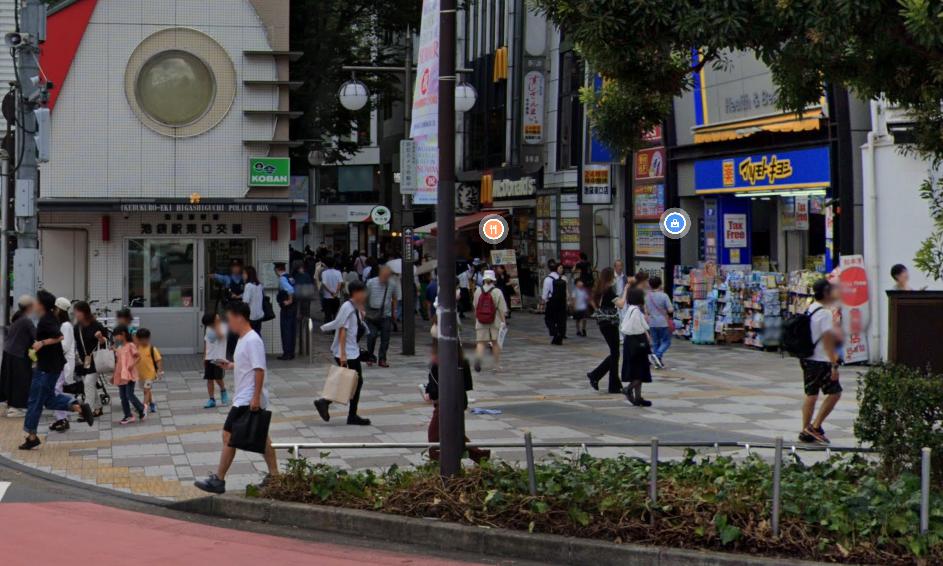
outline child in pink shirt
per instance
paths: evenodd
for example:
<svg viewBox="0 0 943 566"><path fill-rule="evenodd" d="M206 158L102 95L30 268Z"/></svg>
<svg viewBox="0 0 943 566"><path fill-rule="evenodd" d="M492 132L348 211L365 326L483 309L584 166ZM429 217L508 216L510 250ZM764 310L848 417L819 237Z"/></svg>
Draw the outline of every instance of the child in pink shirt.
<svg viewBox="0 0 943 566"><path fill-rule="evenodd" d="M113 380L113 384L118 387L124 416L120 424L129 424L135 422L135 418L131 412L131 405L133 405L142 421L145 417L145 409L142 403L135 395L134 391L138 376L136 366L139 356L138 349L131 339L130 330L125 326L118 326L112 334L115 342L116 360Z"/></svg>

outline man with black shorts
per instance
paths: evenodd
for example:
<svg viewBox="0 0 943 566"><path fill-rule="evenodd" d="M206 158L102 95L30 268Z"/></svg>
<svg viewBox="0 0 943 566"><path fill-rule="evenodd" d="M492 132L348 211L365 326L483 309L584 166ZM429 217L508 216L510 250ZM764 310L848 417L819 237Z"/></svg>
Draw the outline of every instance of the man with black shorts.
<svg viewBox="0 0 943 566"><path fill-rule="evenodd" d="M803 371L805 398L802 409L803 428L799 436L800 441L807 442L829 443L822 425L841 397L842 388L839 381L840 353L840 334L835 327L831 307L835 302L832 285L824 277L813 284L814 301L807 310L810 317L811 336L814 347L813 356L799 360ZM815 409L820 391L824 394L825 398L814 420Z"/></svg>
<svg viewBox="0 0 943 566"><path fill-rule="evenodd" d="M217 473L209 475L207 479L196 481L195 486L204 491L219 494L225 493L225 477L235 457L236 449L229 446L233 423L248 411L257 411L265 408L268 403L268 394L264 384L266 369L265 347L261 338L251 327L249 320L250 315L249 306L242 302L234 302L227 306L229 329L239 336L232 362L221 360L216 361L222 368L234 371L235 390L230 411L224 424L222 437L223 447ZM268 474L262 483L263 487L270 478L278 473L276 456L271 444L271 438L268 438L264 456L268 469Z"/></svg>

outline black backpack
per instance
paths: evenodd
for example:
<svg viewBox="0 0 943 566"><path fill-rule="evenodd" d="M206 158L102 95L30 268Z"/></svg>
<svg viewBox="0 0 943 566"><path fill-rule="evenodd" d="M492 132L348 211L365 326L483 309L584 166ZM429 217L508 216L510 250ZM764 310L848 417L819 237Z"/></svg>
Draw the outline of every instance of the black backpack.
<svg viewBox="0 0 943 566"><path fill-rule="evenodd" d="M811 325L813 315L823 307L819 307L813 311L794 314L785 320L783 325L782 340L782 349L792 356L802 359L810 358L813 354L818 341L813 341Z"/></svg>
<svg viewBox="0 0 943 566"><path fill-rule="evenodd" d="M551 295L548 302L556 307L565 306L567 301L567 286L566 281L561 277L553 278Z"/></svg>

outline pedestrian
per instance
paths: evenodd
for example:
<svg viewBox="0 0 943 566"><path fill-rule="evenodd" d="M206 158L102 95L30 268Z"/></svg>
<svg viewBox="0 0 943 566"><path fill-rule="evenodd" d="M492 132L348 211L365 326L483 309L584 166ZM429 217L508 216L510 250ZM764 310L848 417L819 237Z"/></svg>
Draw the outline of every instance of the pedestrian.
<svg viewBox="0 0 943 566"><path fill-rule="evenodd" d="M494 368L496 372L502 370L500 362L502 348L499 338L502 328L506 326L506 316L508 308L503 295L495 286L496 276L494 270L484 270L482 277L482 286L475 290L473 302L475 317L476 340L475 371L480 372L485 349L490 342L494 362Z"/></svg>
<svg viewBox="0 0 943 566"><path fill-rule="evenodd" d="M54 311L60 324L60 331L63 336L62 346L66 362L59 379L56 384L54 391L57 395L62 394L65 386L74 382L75 376L75 340L74 329L69 316L71 302L66 297L60 297L56 299ZM50 425L49 430L62 433L66 432L71 427L68 419L70 411L56 411L54 415L55 421Z"/></svg>
<svg viewBox="0 0 943 566"><path fill-rule="evenodd" d="M250 311L250 325L261 337L262 320L264 316L263 302L264 292L255 267L248 265L245 269L246 282L244 287L243 300L249 307Z"/></svg>
<svg viewBox="0 0 943 566"><path fill-rule="evenodd" d="M140 355L127 327L119 325L112 333L116 358L112 383L118 387L123 413L123 419L118 423L124 425L133 423L137 421L131 411L132 407L136 410L139 419L143 421L146 416L146 409L135 393L136 383L139 379L137 365Z"/></svg>
<svg viewBox="0 0 943 566"><path fill-rule="evenodd" d="M472 309L471 302L472 296L471 291L475 274L475 266L472 264L468 264L464 270L457 270L458 274L457 279L457 284L459 292L458 308L460 320L466 318L466 313Z"/></svg>
<svg viewBox="0 0 943 566"><path fill-rule="evenodd" d="M908 269L902 264L895 264L891 269L890 275L894 281L893 290L902 291L911 291L910 282L910 277Z"/></svg>
<svg viewBox="0 0 943 566"><path fill-rule="evenodd" d="M330 258L324 260L325 268L321 274L320 282L321 284L321 300L325 323L330 323L336 318L340 305L340 295L343 278L341 272L336 269L334 260Z"/></svg>
<svg viewBox="0 0 943 566"><path fill-rule="evenodd" d="M321 330L326 332L335 331L331 349L335 361L338 365L355 371L358 376L358 383L353 397L348 404L347 425L370 425L371 421L358 415L358 406L363 383L363 372L360 356L359 340L366 331L362 313L365 307L367 296L366 288L361 282L352 283L349 290L350 297L341 307L336 318L332 321L321 326ZM330 421L329 407L332 401L322 398L313 402L319 414L324 421Z"/></svg>
<svg viewBox="0 0 943 566"><path fill-rule="evenodd" d="M506 320L511 320L511 297L514 293L514 289L511 283L511 277L504 265L496 265L495 270L496 280L495 285L503 295L508 309L506 315Z"/></svg>
<svg viewBox="0 0 943 566"><path fill-rule="evenodd" d="M367 265L367 260L366 253L358 250L354 254L353 266L359 278L363 281L364 275L364 271Z"/></svg>
<svg viewBox="0 0 943 566"><path fill-rule="evenodd" d="M97 391L99 373L94 362L94 352L99 349L106 349L110 332L94 315L89 304L82 300L72 306L75 317L75 326L74 330L76 351L76 375L81 377L83 382L84 399L93 409L93 416L97 418L103 416L103 410L100 397Z"/></svg>
<svg viewBox="0 0 943 566"><path fill-rule="evenodd" d="M592 292L591 302L595 310L594 315L601 333L609 349L609 355L593 370L586 375L593 389L598 390L600 380L608 373L609 377L608 386L608 393L612 394L621 393L622 389L619 377L620 344L619 321L619 312L614 303L617 297L615 289L615 276L613 268L604 268L600 273Z"/></svg>
<svg viewBox="0 0 943 566"><path fill-rule="evenodd" d="M580 279L587 290L592 289L594 285L593 269L586 253L581 251L579 254L580 261L576 264L575 269L580 271L579 281Z"/></svg>
<svg viewBox="0 0 943 566"><path fill-rule="evenodd" d="M650 361L656 368L664 369L663 357L671 344L673 328L672 316L673 308L670 298L662 289L662 279L656 275L649 278L650 292L646 293L646 308L652 341L652 352Z"/></svg>
<svg viewBox="0 0 943 566"><path fill-rule="evenodd" d="M589 297L589 291L585 284L583 279L575 279L575 285L573 297L574 311L573 317L576 322L576 335L586 337L587 320L590 314L589 311L590 306Z"/></svg>
<svg viewBox="0 0 943 566"><path fill-rule="evenodd" d="M229 446L230 439L234 423L245 414L266 409L269 399L268 393L265 383L267 372L265 346L260 336L251 328L248 305L236 303L228 306L227 315L231 328L239 337L233 362L223 360L219 361L220 368L234 371L235 392L232 406L223 425L222 440L222 450L217 472L194 484L197 488L210 493L219 494L225 493L226 484L225 479L236 454L236 449ZM269 472L259 487L265 487L278 472L276 455L269 436L266 440L264 457Z"/></svg>
<svg viewBox="0 0 943 566"><path fill-rule="evenodd" d="M439 427L439 369L437 345L437 341L433 340L430 355L431 363L429 369L427 382L423 389L423 399L428 403L432 403L434 408L432 416L427 429L427 438L429 443L436 443L440 442ZM473 389L472 373L460 343L458 347L459 373L463 380L464 410L468 409L468 399L467 392ZM490 458L491 454L490 450L473 447L467 447L469 458L478 464ZM437 448L431 448L429 452L430 459L437 461L441 451ZM465 435L464 440L466 444L470 442L469 438Z"/></svg>
<svg viewBox="0 0 943 566"><path fill-rule="evenodd" d="M367 260L362 274L362 278L364 282L368 281L371 278L377 276L378 268L379 263L376 257L371 256Z"/></svg>
<svg viewBox="0 0 943 566"><path fill-rule="evenodd" d="M125 326L129 331L132 337L136 334L138 327L133 324L133 315L131 310L125 307L118 310L116 314L116 322L115 326Z"/></svg>
<svg viewBox="0 0 943 566"><path fill-rule="evenodd" d="M295 281L286 271L286 264L282 262L275 262L274 268L278 281L278 291L276 295L276 301L280 307L279 318L281 340L283 353L277 358L281 360L290 360L295 358L295 341L300 301L295 299L296 290L294 285ZM308 308L310 316L310 300L307 300ZM309 283L313 290L314 285L313 280ZM307 276L302 264L302 272Z"/></svg>
<svg viewBox="0 0 943 566"><path fill-rule="evenodd" d="M624 263L620 258L613 263L614 279L614 290L617 297L621 297L628 282L628 278L624 270Z"/></svg>
<svg viewBox="0 0 943 566"><path fill-rule="evenodd" d="M389 367L387 357L392 327L396 320L398 303L401 299L401 290L398 284L392 276L392 270L387 265L380 267L378 276L369 280L366 284L367 297L365 318L368 329L366 364L371 367L375 361L381 367L385 368ZM374 354L378 337L380 341L378 358Z"/></svg>
<svg viewBox="0 0 943 566"><path fill-rule="evenodd" d="M293 300L295 304L297 322L304 323L306 320L311 318L311 304L318 294L318 289L314 277L307 264L303 261L293 263L290 278L290 283L293 288ZM297 327L292 334L297 335Z"/></svg>
<svg viewBox="0 0 943 566"><path fill-rule="evenodd" d="M224 312L227 305L233 302L242 302L245 285L245 275L243 271L243 266L241 261L237 259L233 259L230 263L230 271L228 275L211 273L209 275L212 280L223 286L223 297L222 304L217 300L216 308L212 310L218 312ZM227 338L227 359L231 359L236 345L238 338L233 332Z"/></svg>
<svg viewBox="0 0 943 566"><path fill-rule="evenodd" d="M153 383L163 377L164 371L162 355L157 347L152 344L151 330L142 327L138 329L133 339L138 351L139 356L136 366L138 377L143 389L143 403L147 412L152 414L157 412L157 406L153 399Z"/></svg>
<svg viewBox="0 0 943 566"><path fill-rule="evenodd" d="M648 332L649 327L642 310L645 300L645 292L639 287L628 289L627 298L627 308L620 325L620 332L624 336L622 370L622 382L630 382L623 392L630 403L636 406L652 406L651 402L641 397L642 383L652 383L649 356L651 352L651 338Z"/></svg>
<svg viewBox="0 0 943 566"><path fill-rule="evenodd" d="M95 422L91 407L86 403L80 403L71 396L54 393L54 388L65 366L65 358L62 347L63 337L60 330L61 325L54 313L56 297L47 291L41 289L37 294L35 309L39 318L36 329L35 341L31 348L36 360L31 383L27 411L24 422L24 430L27 434L26 440L18 448L22 450L30 450L42 444L36 434L43 409L62 410L70 410L81 414L85 422L90 426Z"/></svg>
<svg viewBox="0 0 943 566"><path fill-rule="evenodd" d="M227 325L217 313L205 313L202 318L202 323L204 327L204 379L207 387L208 399L203 408L208 409L217 407L214 386L220 389L220 401L221 405L229 404L229 395L225 385L223 368L215 362L226 360L227 337L229 332Z"/></svg>
<svg viewBox="0 0 943 566"><path fill-rule="evenodd" d="M12 322L5 335L2 360L0 364L0 402L5 402L6 406L5 416L9 418L23 418L28 404L32 372L29 350L36 338L36 327L33 321L34 311L34 299L28 295L22 295L17 301L18 309L12 316Z"/></svg>
<svg viewBox="0 0 943 566"><path fill-rule="evenodd" d="M825 278L816 281L812 287L814 301L806 311L809 320L813 353L811 357L800 359L800 366L803 372L805 398L802 408L802 427L799 439L803 442L816 442L822 444L830 444L822 424L838 403L843 390L839 380L840 357L839 353L841 346L840 334L834 323L832 308L835 302L832 284ZM815 411L820 391L826 397L815 416Z"/></svg>
<svg viewBox="0 0 943 566"><path fill-rule="evenodd" d="M437 315L435 306L437 302L438 292L438 283L437 274L434 272L430 274L430 280L426 288L425 297L425 301L427 304L429 318L434 324L437 318Z"/></svg>
<svg viewBox="0 0 943 566"><path fill-rule="evenodd" d="M547 262L549 272L543 283L541 299L545 307L545 323L552 338L551 345L562 345L566 332L566 324L568 299L566 282L563 278L563 265L552 259Z"/></svg>

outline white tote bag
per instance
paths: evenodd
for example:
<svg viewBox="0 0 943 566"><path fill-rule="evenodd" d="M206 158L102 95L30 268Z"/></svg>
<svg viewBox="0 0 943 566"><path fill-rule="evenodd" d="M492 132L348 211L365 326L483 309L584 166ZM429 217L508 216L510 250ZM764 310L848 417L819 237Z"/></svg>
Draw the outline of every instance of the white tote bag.
<svg viewBox="0 0 943 566"><path fill-rule="evenodd" d="M115 352L108 348L98 348L93 353L93 360L95 368L98 373L106 374L114 372L116 365Z"/></svg>
<svg viewBox="0 0 943 566"><path fill-rule="evenodd" d="M321 394L321 398L345 405L348 404L355 394L358 382L358 375L356 371L348 368L335 365L331 365L328 370L327 377Z"/></svg>

